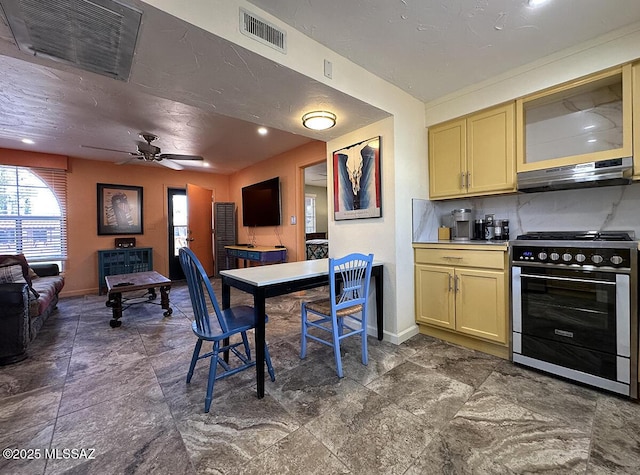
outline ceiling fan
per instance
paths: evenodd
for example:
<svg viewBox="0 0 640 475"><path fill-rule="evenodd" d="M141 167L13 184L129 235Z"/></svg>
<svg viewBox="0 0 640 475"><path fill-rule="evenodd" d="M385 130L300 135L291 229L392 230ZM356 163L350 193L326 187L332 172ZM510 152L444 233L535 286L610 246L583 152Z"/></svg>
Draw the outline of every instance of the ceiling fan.
<svg viewBox="0 0 640 475"><path fill-rule="evenodd" d="M87 148L123 153L128 153L134 157L117 163L118 164L124 164L136 159L152 162L157 162L161 165L176 170L184 170L183 166L175 162L175 160L185 160L202 161L204 157L192 155L170 154L162 154L160 148L151 143L159 138L156 135L142 132L138 135L146 142L141 141L137 142L137 150L134 152L90 146L86 145L81 145L82 147Z"/></svg>

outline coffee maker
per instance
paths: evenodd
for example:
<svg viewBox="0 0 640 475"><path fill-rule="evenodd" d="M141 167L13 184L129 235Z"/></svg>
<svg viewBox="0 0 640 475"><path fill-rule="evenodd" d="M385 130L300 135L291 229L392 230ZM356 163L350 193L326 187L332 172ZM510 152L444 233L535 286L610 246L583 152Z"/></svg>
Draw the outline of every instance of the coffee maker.
<svg viewBox="0 0 640 475"><path fill-rule="evenodd" d="M474 236L474 224L473 213L471 209L462 208L452 210L453 232L453 240L465 241L472 240Z"/></svg>

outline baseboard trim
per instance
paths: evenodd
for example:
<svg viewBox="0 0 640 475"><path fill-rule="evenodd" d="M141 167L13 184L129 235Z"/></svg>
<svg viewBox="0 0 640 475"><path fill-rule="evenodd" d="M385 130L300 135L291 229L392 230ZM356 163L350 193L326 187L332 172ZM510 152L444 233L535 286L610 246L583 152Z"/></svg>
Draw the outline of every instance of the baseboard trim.
<svg viewBox="0 0 640 475"><path fill-rule="evenodd" d="M455 344L505 359L510 359L509 350L508 346L504 346L499 344L493 343L444 330L426 325L419 325L419 330L421 334L430 336Z"/></svg>

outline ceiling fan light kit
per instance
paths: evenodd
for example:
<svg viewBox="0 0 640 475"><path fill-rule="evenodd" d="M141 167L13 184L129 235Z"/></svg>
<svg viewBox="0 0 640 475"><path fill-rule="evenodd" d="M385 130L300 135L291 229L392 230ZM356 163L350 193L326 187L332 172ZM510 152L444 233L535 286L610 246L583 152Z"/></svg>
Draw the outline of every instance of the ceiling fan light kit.
<svg viewBox="0 0 640 475"><path fill-rule="evenodd" d="M326 111L314 111L306 113L302 116L302 122L305 127L314 130L325 130L331 128L336 125L336 121L337 117L334 113Z"/></svg>

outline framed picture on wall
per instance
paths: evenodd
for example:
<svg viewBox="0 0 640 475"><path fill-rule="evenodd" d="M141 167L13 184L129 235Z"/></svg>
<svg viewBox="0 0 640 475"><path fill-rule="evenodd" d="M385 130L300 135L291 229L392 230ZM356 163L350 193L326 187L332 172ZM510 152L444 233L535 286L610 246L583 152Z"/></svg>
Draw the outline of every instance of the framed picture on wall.
<svg viewBox="0 0 640 475"><path fill-rule="evenodd" d="M353 219L381 217L381 197L380 152L381 137L378 136L344 148L333 153L334 207L334 217L335 221Z"/></svg>
<svg viewBox="0 0 640 475"><path fill-rule="evenodd" d="M136 186L118 185L97 183L97 213L98 235L139 234L143 234L143 188Z"/></svg>

